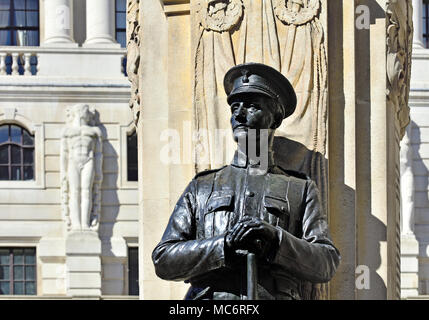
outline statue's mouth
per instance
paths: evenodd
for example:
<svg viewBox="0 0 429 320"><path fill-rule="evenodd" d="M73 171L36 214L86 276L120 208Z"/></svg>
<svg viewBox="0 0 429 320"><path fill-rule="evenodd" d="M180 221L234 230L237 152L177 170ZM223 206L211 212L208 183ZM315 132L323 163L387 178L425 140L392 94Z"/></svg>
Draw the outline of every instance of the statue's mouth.
<svg viewBox="0 0 429 320"><path fill-rule="evenodd" d="M232 130L241 129L247 129L250 127L244 124L238 124L232 128L234 129Z"/></svg>

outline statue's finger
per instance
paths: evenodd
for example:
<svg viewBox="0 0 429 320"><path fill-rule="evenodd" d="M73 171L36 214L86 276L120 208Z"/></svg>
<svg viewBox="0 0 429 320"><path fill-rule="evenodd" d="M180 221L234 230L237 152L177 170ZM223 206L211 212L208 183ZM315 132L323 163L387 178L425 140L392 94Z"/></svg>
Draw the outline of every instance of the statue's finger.
<svg viewBox="0 0 429 320"><path fill-rule="evenodd" d="M248 229L241 233L240 238L236 241L243 242L248 241L253 238L254 238L259 235L263 234L263 230L261 226L257 225L249 225Z"/></svg>
<svg viewBox="0 0 429 320"><path fill-rule="evenodd" d="M251 226L247 223L243 223L242 226L239 231L235 234L234 239L235 242L238 243L240 242L240 239L243 234L251 228Z"/></svg>

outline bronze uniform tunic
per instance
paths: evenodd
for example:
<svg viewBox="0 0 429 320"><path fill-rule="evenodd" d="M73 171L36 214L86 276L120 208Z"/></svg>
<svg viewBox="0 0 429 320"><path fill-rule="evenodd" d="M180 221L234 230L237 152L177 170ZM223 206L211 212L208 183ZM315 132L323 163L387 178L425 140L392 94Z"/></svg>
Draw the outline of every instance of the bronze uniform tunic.
<svg viewBox="0 0 429 320"><path fill-rule="evenodd" d="M234 163L221 169L198 174L190 183L176 205L160 243L155 248L152 255L157 275L165 280L188 281L195 288L205 289L206 296L212 299L240 299L246 294L245 267L244 252L237 251L237 258L225 256L225 234L244 216L258 217L278 228L279 248L270 259L258 259L258 291L260 299L300 299L300 281L308 281L317 283L330 281L339 263L340 257L330 238L325 215L321 207L318 191L314 181L272 165L265 174L251 174L252 168Z"/></svg>

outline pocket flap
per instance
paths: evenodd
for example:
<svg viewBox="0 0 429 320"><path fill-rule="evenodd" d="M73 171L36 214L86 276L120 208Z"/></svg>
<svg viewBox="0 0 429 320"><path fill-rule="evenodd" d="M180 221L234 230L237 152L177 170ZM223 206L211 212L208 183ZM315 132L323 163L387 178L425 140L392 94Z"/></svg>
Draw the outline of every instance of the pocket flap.
<svg viewBox="0 0 429 320"><path fill-rule="evenodd" d="M289 213L288 206L288 202L287 200L265 195L264 198L264 206L267 210L269 212L279 217L290 214Z"/></svg>
<svg viewBox="0 0 429 320"><path fill-rule="evenodd" d="M223 192L215 192L217 193L213 193L209 200L207 204L206 213L217 211L223 208L226 209L226 208L230 208L232 204L234 194L233 193Z"/></svg>

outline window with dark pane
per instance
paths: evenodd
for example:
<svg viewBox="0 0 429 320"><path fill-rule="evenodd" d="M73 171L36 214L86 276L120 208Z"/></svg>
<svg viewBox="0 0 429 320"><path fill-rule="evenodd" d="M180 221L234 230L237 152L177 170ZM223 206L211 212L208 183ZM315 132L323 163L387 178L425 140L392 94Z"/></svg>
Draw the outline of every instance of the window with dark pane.
<svg viewBox="0 0 429 320"><path fill-rule="evenodd" d="M39 0L0 0L0 45L19 46L39 46ZM19 62L22 64L21 58Z"/></svg>
<svg viewBox="0 0 429 320"><path fill-rule="evenodd" d="M138 165L137 144L137 134L135 130L131 135L128 135L127 140L127 180L130 181L138 181Z"/></svg>
<svg viewBox="0 0 429 320"><path fill-rule="evenodd" d="M128 248L128 275L129 291L129 295L139 295L139 290L138 269L138 248Z"/></svg>
<svg viewBox="0 0 429 320"><path fill-rule="evenodd" d="M429 48L429 0L423 0L423 35L424 41L426 48Z"/></svg>
<svg viewBox="0 0 429 320"><path fill-rule="evenodd" d="M0 247L0 295L37 295L36 280L37 282L36 273L36 252L35 248L4 248Z"/></svg>
<svg viewBox="0 0 429 320"><path fill-rule="evenodd" d="M27 130L19 126L12 124L0 125L0 180L34 180L34 136L30 134Z"/></svg>
<svg viewBox="0 0 429 320"><path fill-rule="evenodd" d="M121 44L121 47L125 48L126 46L126 5L126 0L116 0L115 3L115 30L116 38L117 42Z"/></svg>
<svg viewBox="0 0 429 320"><path fill-rule="evenodd" d="M126 35L126 13L127 7L126 0L115 0L115 37L117 42L122 46L120 47L125 48L127 44ZM126 69L127 62L127 58L125 56L122 61L122 68L125 76L127 76Z"/></svg>

